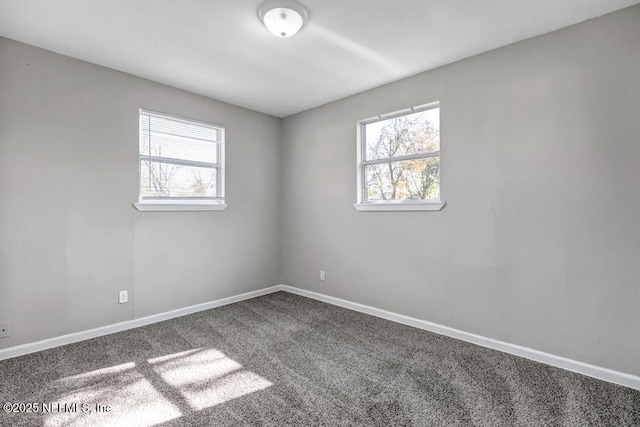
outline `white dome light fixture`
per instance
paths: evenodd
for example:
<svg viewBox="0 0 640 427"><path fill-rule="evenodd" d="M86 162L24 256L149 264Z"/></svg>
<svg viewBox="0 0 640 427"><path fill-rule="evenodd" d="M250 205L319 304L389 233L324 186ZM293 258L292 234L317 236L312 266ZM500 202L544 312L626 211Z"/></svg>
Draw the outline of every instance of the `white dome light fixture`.
<svg viewBox="0 0 640 427"><path fill-rule="evenodd" d="M295 0L266 0L258 9L258 15L260 19L270 32L276 36L283 38L290 37L297 33L308 21L309 15L305 7L300 3Z"/></svg>

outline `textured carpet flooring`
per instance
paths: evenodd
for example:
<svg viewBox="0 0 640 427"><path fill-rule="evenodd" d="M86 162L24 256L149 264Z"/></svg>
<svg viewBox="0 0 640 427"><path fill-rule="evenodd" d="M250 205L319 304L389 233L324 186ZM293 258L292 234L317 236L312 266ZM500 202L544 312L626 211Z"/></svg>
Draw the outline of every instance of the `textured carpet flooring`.
<svg viewBox="0 0 640 427"><path fill-rule="evenodd" d="M49 426L146 426L157 425L228 426L247 425L286 426L397 425L436 426L640 426L640 392L434 334L286 293L282 292L132 330L0 362L0 402L31 402L40 406L37 414L0 412L0 426L42 425Z"/></svg>

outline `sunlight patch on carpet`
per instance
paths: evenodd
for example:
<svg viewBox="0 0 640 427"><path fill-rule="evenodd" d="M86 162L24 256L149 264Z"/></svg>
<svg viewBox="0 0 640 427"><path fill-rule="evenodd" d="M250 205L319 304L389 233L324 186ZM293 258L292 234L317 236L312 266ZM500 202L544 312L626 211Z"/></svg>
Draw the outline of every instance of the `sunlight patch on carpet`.
<svg viewBox="0 0 640 427"><path fill-rule="evenodd" d="M46 427L87 425L100 426L121 426L125 425L150 426L169 421L269 387L273 383L246 369L239 363L217 350L204 348L175 353L150 359L127 363L66 377L56 381L54 385L57 406L55 411L46 414L44 419ZM110 407L109 411L99 411L106 406Z"/></svg>
<svg viewBox="0 0 640 427"><path fill-rule="evenodd" d="M244 369L242 365L215 349L206 349L199 352L188 352L180 357L173 355L150 359L149 362L167 383L182 393L194 410L201 410L266 388L274 384L249 370Z"/></svg>
<svg viewBox="0 0 640 427"><path fill-rule="evenodd" d="M93 424L97 426L152 425L172 420L181 416L181 411L169 400L164 397L137 369L134 362L124 364L68 377L58 380L56 386L61 390L56 394L58 403L69 405L76 404L75 410L48 414L45 419L45 426L69 426ZM107 405L111 408L109 413L97 411L96 405L103 407ZM88 411L82 410L88 407Z"/></svg>

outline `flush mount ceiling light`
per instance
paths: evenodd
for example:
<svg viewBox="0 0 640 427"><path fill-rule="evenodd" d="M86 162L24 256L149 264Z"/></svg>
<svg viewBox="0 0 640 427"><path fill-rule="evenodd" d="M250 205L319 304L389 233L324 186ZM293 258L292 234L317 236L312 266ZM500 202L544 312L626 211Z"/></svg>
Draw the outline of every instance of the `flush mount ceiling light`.
<svg viewBox="0 0 640 427"><path fill-rule="evenodd" d="M278 37L284 38L292 36L298 32L306 23L309 16L305 7L300 3L295 0L267 0L258 8L258 15L260 19L271 33Z"/></svg>

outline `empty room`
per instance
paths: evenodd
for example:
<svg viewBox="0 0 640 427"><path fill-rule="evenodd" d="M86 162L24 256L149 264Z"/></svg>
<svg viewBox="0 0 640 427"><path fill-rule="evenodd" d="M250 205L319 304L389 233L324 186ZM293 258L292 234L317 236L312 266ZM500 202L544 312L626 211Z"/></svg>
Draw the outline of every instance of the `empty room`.
<svg viewBox="0 0 640 427"><path fill-rule="evenodd" d="M0 0L0 426L640 426L640 0L351 0Z"/></svg>

